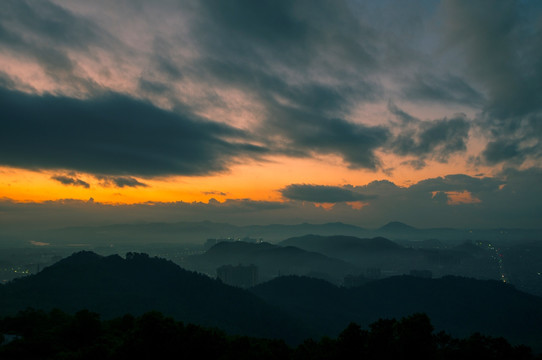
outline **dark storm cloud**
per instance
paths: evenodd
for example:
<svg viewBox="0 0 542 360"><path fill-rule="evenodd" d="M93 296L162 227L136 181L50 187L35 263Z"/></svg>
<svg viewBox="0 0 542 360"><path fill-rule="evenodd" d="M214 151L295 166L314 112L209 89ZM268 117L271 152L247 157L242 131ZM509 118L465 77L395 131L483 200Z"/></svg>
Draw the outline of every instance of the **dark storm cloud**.
<svg viewBox="0 0 542 360"><path fill-rule="evenodd" d="M100 90L100 86L82 72L69 54L72 49L85 54L89 57L94 57L93 47L110 48L114 45L118 49L123 46L110 35L92 22L48 1L33 2L29 1L8 1L3 2L0 14L0 41L5 51L13 52L17 56L37 62L48 76L55 80L69 85L76 91L94 92Z"/></svg>
<svg viewBox="0 0 542 360"><path fill-rule="evenodd" d="M299 151L304 151L305 156L309 156L315 153L326 154L335 154L341 156L350 168L361 168L376 169L380 166L380 162L374 152L385 144L390 135L389 130L384 127L376 126L366 126L362 124L356 124L340 119L331 119L315 115L309 116L303 112L290 108L277 108L278 124L266 125L272 127L273 133L282 135L291 142L286 146Z"/></svg>
<svg viewBox="0 0 542 360"><path fill-rule="evenodd" d="M153 53L151 60L153 64L154 69L158 72L164 75L171 80L177 80L182 79L183 75L180 68L175 62L175 55L171 53L172 47L170 43L166 40L161 37L157 36L154 40L152 46Z"/></svg>
<svg viewBox="0 0 542 360"><path fill-rule="evenodd" d="M446 161L451 154L460 151L466 150L466 143L470 126L465 117L457 117L450 119L443 119L422 123L418 129L401 134L394 140L393 151L400 155L407 155L426 156L431 155L440 161Z"/></svg>
<svg viewBox="0 0 542 360"><path fill-rule="evenodd" d="M169 85L161 82L150 80L151 79L140 78L138 83L139 87L142 91L151 93L159 95L167 93L171 91L171 89Z"/></svg>
<svg viewBox="0 0 542 360"><path fill-rule="evenodd" d="M373 152L386 142L389 134L386 128L356 124L343 120L352 105L374 100L380 92L380 86L370 78L379 65L379 39L373 31L359 22L352 14L346 2L310 1L239 1L231 2L205 1L201 3L201 12L194 29L198 37L197 43L202 59L195 70L206 81L243 90L265 107L265 121L253 132L267 134L261 141L275 151L293 156L310 156L316 154L334 154L342 157L350 167L375 169L381 164ZM318 73L334 79L333 84L319 78Z"/></svg>
<svg viewBox="0 0 542 360"><path fill-rule="evenodd" d="M447 18L446 26L448 43L461 49L466 57L466 66L469 76L484 86L487 97L483 113L480 118L482 128L487 131L490 141L482 154L482 159L491 164L502 162L519 165L530 158L539 160L542 156L542 81L542 47L539 42L542 37L542 26L540 20L541 4L535 1L525 2L508 1L504 2L483 1L471 2L445 1L443 11Z"/></svg>
<svg viewBox="0 0 542 360"><path fill-rule="evenodd" d="M174 88L176 82L180 81L183 77L180 69L175 63L175 56L171 52L172 45L168 43L160 37L156 37L152 43L152 54L149 60L150 64L143 72L138 80L138 86L140 90L152 96L161 96L174 101L177 95Z"/></svg>
<svg viewBox="0 0 542 360"><path fill-rule="evenodd" d="M375 66L376 62L373 55L375 38L370 29L362 26L352 14L347 3L343 1L304 1L266 0L255 2L247 0L223 1L210 0L201 2L202 7L197 31L200 36L200 43L213 53L232 58L241 58L264 61L263 65L276 61L294 68L300 68L319 60L315 55L326 57L332 55L342 57L344 62L359 66Z"/></svg>
<svg viewBox="0 0 542 360"><path fill-rule="evenodd" d="M307 24L295 16L294 11L295 3L290 1L268 1L266 0L257 2L241 0L237 0L226 2L214 0L209 0L201 2L208 12L211 21L215 23L219 28L226 29L230 32L246 39L260 41L267 45L284 44L290 43L295 44L307 38L309 34Z"/></svg>
<svg viewBox="0 0 542 360"><path fill-rule="evenodd" d="M394 104L394 102L390 100L387 107L389 112L393 114L399 121L398 125L403 126L411 124L416 124L420 122L420 120L404 111L400 108Z"/></svg>
<svg viewBox="0 0 542 360"><path fill-rule="evenodd" d="M389 132L386 128L379 126L369 126L351 123L340 118L330 118L327 114L341 113L349 101L348 95L354 90L339 86L335 87L318 84L290 85L279 76L273 76L259 69L240 64L212 61L207 64L217 77L231 85L242 88L259 97L261 102L267 107L268 115L266 120L256 132L267 135L259 141L266 142L268 147L279 153L285 153L292 156L310 156L314 154L335 154L340 156L353 168L363 168L376 169L380 163L374 152L388 140ZM280 136L280 141L274 143L274 137L268 135ZM282 104L279 99L284 99L290 104Z"/></svg>
<svg viewBox="0 0 542 360"><path fill-rule="evenodd" d="M110 180L114 183L116 187L121 187L119 188L126 187L145 187L149 186L145 184L140 182L134 178L128 177L115 177Z"/></svg>
<svg viewBox="0 0 542 360"><path fill-rule="evenodd" d="M505 182L498 178L485 177L483 178L477 178L462 174L454 174L445 176L423 180L414 185L409 188L409 191L414 192L428 192L439 191L443 192L454 191L468 191L475 194L486 192L493 192L499 190L499 186Z"/></svg>
<svg viewBox="0 0 542 360"><path fill-rule="evenodd" d="M411 125L394 137L390 128L364 125L343 120L349 113L353 105L377 100L382 94L383 88L371 75L389 71L391 64L399 64L396 59L413 60L413 54L400 47L391 46L394 41L383 32L364 24L352 14L348 5L343 2L266 1L262 2L239 1L227 2L205 1L196 28L199 34L209 35L199 38L198 44L204 60L200 63L213 80L248 92L265 106L266 120L255 133L266 133L266 139L259 139L275 151L294 156L312 156L318 154L332 154L340 156L350 168L379 169L382 165L375 151L383 148L401 156L415 156L419 158L411 164L420 169L429 158L445 163L451 155L466 150L470 124L462 115L432 121L420 121L391 105L390 110L399 118L403 127L409 119ZM478 106L484 101L483 96L462 77L447 73L440 75L420 72L406 81L401 90L407 98L422 101ZM323 74L335 80L331 83L319 80L317 74Z"/></svg>
<svg viewBox="0 0 542 360"><path fill-rule="evenodd" d="M471 75L484 83L487 87L489 97L486 111L492 115L501 118L512 116L525 115L534 110L540 110L540 92L542 71L539 66L542 53L539 42L541 33L539 18L540 5L535 2L524 2L520 4L513 1L495 3L492 1L467 2L444 1L444 9L448 17L448 40L466 51L467 60Z"/></svg>
<svg viewBox="0 0 542 360"><path fill-rule="evenodd" d="M320 203L335 203L342 202L361 201L374 198L372 196L358 193L346 187L331 186L304 184L291 184L280 190L283 197L292 200L296 200Z"/></svg>
<svg viewBox="0 0 542 360"><path fill-rule="evenodd" d="M478 106L482 105L484 101L484 97L480 92L476 90L463 79L457 76L449 74L439 76L428 74L418 74L405 81L405 84L402 89L405 98L414 101L426 101L446 104L446 103L463 105Z"/></svg>
<svg viewBox="0 0 542 360"><path fill-rule="evenodd" d="M419 169L429 160L446 162L451 155L465 150L470 128L475 128L490 141L478 159L491 165L499 163L523 164L530 159L539 160L542 156L542 60L540 6L537 2L508 2L412 1L407 8L392 2L250 0L183 2L159 1L149 5L129 1L118 6L90 6L75 2L60 5L47 1L7 0L0 11L0 47L8 56L41 66L54 93L78 97L100 96L106 86L116 87L122 79L124 91L133 91L161 106L185 109L187 113L210 114L216 109L254 111L257 121L250 124L251 140L264 146L272 153L292 156L337 155L351 168L377 169L383 167L376 151L382 150L406 157L405 162ZM430 122L420 121L398 108L390 106L390 110L401 122L378 127L358 124L365 120L354 115L367 103L380 103L391 95L404 100L426 105L469 107L482 110L475 125L463 118L454 116ZM8 88L32 92L12 73L0 80ZM243 106L227 97L232 93L241 94ZM110 83L99 78L110 72L115 80ZM104 18L99 12L106 8L112 13ZM192 174L205 171L180 170Z"/></svg>
<svg viewBox="0 0 542 360"><path fill-rule="evenodd" d="M157 69L168 76L169 79L173 79L177 80L182 78L182 74L179 68L169 59L163 56L159 55L158 55L155 61L156 61Z"/></svg>
<svg viewBox="0 0 542 360"><path fill-rule="evenodd" d="M501 139L494 141L489 142L486 146L482 153L483 158L490 164L495 164L511 160L521 164L525 159L528 154L527 149L520 149L520 145L517 141L506 139Z"/></svg>
<svg viewBox="0 0 542 360"><path fill-rule="evenodd" d="M16 87L16 83L11 77L11 76L3 71L0 70L0 87L5 88L11 89Z"/></svg>
<svg viewBox="0 0 542 360"><path fill-rule="evenodd" d="M226 109L233 105L216 93L215 89L238 90L250 96L250 100L263 108L261 123L251 129L254 141L263 144L273 153L307 157L322 154L339 155L349 167L377 170L382 164L375 152L389 144L390 132L385 126L370 126L344 120L350 118L352 108L364 103L378 101L385 91L378 77L404 62L411 63L414 57L383 31L368 25L354 10L357 5L344 1L220 1L208 0L189 5L160 2L155 5L167 13L182 10L192 15L186 25L195 59L193 63L177 59L179 38L169 37L166 31L160 35L152 34L151 55L136 81L140 94L160 103L168 102L171 106L184 108L191 112L204 113L211 107ZM24 2L11 2L0 24L5 27L5 42L12 51L37 60L49 76L79 93L95 95L104 90L81 72L75 55L94 58L93 48L103 49L115 58L133 54L102 26L108 22L93 22L79 14L46 2L34 7ZM409 92L414 98L431 97L450 102L478 98L473 89L459 78L451 75L442 77L419 75L410 82ZM444 162L449 154L463 147L458 134L441 134L441 142L452 140L450 147L438 145L418 133L419 143L406 145L404 139L398 140L396 154L415 155L438 148L439 159ZM179 83L182 79L205 86L204 95L180 105ZM427 128L428 135L435 135Z"/></svg>
<svg viewBox="0 0 542 360"><path fill-rule="evenodd" d="M434 159L440 162L446 162L451 155L458 152L464 152L467 148L467 142L469 137L470 123L463 114L459 114L452 118L447 118L430 121L422 121L408 114L391 102L388 103L388 110L399 120L399 124L401 129L399 133L391 142L389 146L392 152L402 156L412 155L419 157L409 164L419 169L425 165L424 159Z"/></svg>
<svg viewBox="0 0 542 360"><path fill-rule="evenodd" d="M400 164L404 165L408 165L417 170L420 170L424 168L428 164L422 159L413 159L415 160L410 160L404 161Z"/></svg>
<svg viewBox="0 0 542 360"><path fill-rule="evenodd" d="M209 195L226 196L227 194L227 193L216 191L204 191L206 192L201 192L205 195Z"/></svg>
<svg viewBox="0 0 542 360"><path fill-rule="evenodd" d="M78 16L63 8L48 1L43 1L37 2L21 0L7 0L3 2L1 15L2 23L10 25L9 27L19 31L28 32L30 36L35 36L47 41L46 45L78 47L88 49L88 45L97 41L105 34L94 24L84 18Z"/></svg>
<svg viewBox="0 0 542 360"><path fill-rule="evenodd" d="M118 177L96 176L98 179L103 181L105 186L113 186L121 188L126 187L148 187L148 185L137 180L137 179L130 177Z"/></svg>
<svg viewBox="0 0 542 360"><path fill-rule="evenodd" d="M51 177L51 179L55 180L65 185L68 185L81 186L85 188L90 188L90 184L82 180L75 178L67 176L60 175L56 175Z"/></svg>
<svg viewBox="0 0 542 360"><path fill-rule="evenodd" d="M80 100L62 97L31 95L0 89L0 107L3 113L2 119L3 127L0 137L0 164L25 168L59 168L100 174L117 175L126 174L148 176L172 174L197 175L225 170L234 157L245 156L257 156L265 153L266 149L245 142L243 132L221 124L202 121L196 118L163 110L148 103L117 94L112 94L89 100Z"/></svg>
<svg viewBox="0 0 542 360"><path fill-rule="evenodd" d="M356 191L365 194L374 194L376 198L367 200L368 205L360 210L362 217L369 223L384 223L388 220L395 219L415 226L426 227L451 226L498 227L514 226L523 227L539 227L539 215L542 210L540 200L542 196L542 174L540 169L533 168L524 171L508 170L493 177L477 178L462 174L451 175L423 180L409 187L399 187L389 181L376 181L363 186L355 187ZM465 195L464 202L453 202L453 195Z"/></svg>

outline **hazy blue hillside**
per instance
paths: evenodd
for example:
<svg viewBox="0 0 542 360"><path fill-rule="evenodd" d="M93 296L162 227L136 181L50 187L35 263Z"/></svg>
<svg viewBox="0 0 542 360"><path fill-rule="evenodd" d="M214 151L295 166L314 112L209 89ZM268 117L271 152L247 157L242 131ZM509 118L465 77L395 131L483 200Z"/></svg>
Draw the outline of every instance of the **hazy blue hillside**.
<svg viewBox="0 0 542 360"><path fill-rule="evenodd" d="M340 235L329 236L313 235L312 234L299 237L295 237L287 239L279 243L281 246L296 246L306 250L319 252L327 254L341 254L353 251L376 252L391 251L403 249L401 246L385 238L381 237L361 239L357 237Z"/></svg>
<svg viewBox="0 0 542 360"><path fill-rule="evenodd" d="M261 281L265 281L280 275L310 275L323 278L339 284L343 281L344 276L359 271L352 265L340 260L328 257L318 253L307 251L291 246L280 246L267 243L249 243L241 241L234 242L221 242L212 247L205 253L188 257L183 264L188 268L215 276L217 268L223 265L253 264L258 267Z"/></svg>
<svg viewBox="0 0 542 360"><path fill-rule="evenodd" d="M420 270L430 271L433 276L440 277L447 275L454 275L499 280L503 274L502 267L495 258L496 248L480 242L474 243L468 240L456 245L448 244L444 247L442 242L434 240L420 241L418 247L412 245L417 242L407 242L402 245L383 237L367 238L360 238L348 236L331 236L308 235L287 239L278 244L283 245L290 245L299 247L306 250L319 252L325 255L346 261L365 271L369 269L378 269L381 277L405 274Z"/></svg>
<svg viewBox="0 0 542 360"><path fill-rule="evenodd" d="M0 236L4 245L15 246L27 245L31 241L41 241L57 246L72 244L88 244L94 246L117 246L126 245L135 246L150 245L158 243L183 245L190 244L204 244L208 238L221 238L242 239L248 237L272 243L277 243L285 239L312 234L324 236L332 236L339 235L365 238L384 237L398 243L416 247L420 241L439 239L444 246L460 244L466 240L481 241L490 241L501 244L508 244L542 239L542 229L489 229L415 228L406 224L394 221L374 230L340 222L317 224L310 223L255 225L240 226L222 222L204 221L184 222L163 222L123 223L101 226L76 226L45 230L18 229L14 232L10 232L5 229L0 229Z"/></svg>
<svg viewBox="0 0 542 360"><path fill-rule="evenodd" d="M410 232L417 231L418 229L403 223L395 221L392 221L381 227L376 231L400 232Z"/></svg>

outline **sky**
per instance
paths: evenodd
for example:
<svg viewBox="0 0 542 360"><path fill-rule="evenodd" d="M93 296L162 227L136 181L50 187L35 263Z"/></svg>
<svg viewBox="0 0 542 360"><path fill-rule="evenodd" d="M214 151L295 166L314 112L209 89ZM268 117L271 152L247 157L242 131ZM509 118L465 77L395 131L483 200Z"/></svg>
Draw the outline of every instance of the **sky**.
<svg viewBox="0 0 542 360"><path fill-rule="evenodd" d="M536 228L542 224L542 3L538 1L356 1L209 0L193 1L41 1L3 0L0 15L0 226L16 228L30 224L45 227L149 221L226 221L237 224L255 224L341 221L373 229L393 220L420 227L513 227Z"/></svg>

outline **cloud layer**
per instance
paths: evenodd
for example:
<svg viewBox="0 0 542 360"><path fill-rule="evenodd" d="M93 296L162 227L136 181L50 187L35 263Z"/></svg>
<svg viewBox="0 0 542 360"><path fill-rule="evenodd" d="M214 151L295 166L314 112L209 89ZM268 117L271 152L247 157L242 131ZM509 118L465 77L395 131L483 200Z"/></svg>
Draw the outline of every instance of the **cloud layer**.
<svg viewBox="0 0 542 360"><path fill-rule="evenodd" d="M61 184L68 185L81 186L85 188L90 188L90 184L80 179L75 178L67 176L60 175L56 175L51 177L52 179L57 181L61 183Z"/></svg>
<svg viewBox="0 0 542 360"><path fill-rule="evenodd" d="M542 159L542 5L537 1L441 1L413 0L406 5L396 0L365 2L350 0L292 0L115 1L5 0L0 11L0 166L47 171L57 183L89 189L107 187L141 189L169 176L218 176L233 170L236 164L264 166L279 159L290 165L300 158L344 169L334 180L314 178L282 180L275 186L289 207L306 206L316 218L332 213L309 207L314 203L335 203L333 214L376 221L389 217L413 223L407 209L412 206L429 221L439 222L439 217L468 223L475 215L492 223L482 211L502 220L507 212L512 222L530 224L536 216L524 210L541 211L533 202L542 199L538 190L521 186L538 187ZM225 203L188 206L217 213L234 203L241 208L261 203L228 199ZM232 191L212 184L206 189L195 189L200 194L228 197ZM355 182L342 175L355 173L357 179L372 177L367 185L331 186ZM421 174L432 177L407 188L401 186ZM351 209L346 202L368 203L361 209Z"/></svg>
<svg viewBox="0 0 542 360"><path fill-rule="evenodd" d="M0 16L0 40L5 50L4 64L17 57L23 66L31 66L41 82L33 82L12 66L4 66L3 85L9 89L47 91L57 95L29 96L3 91L2 97L20 105L41 107L42 113L10 107L10 118L22 111L28 126L47 121L65 140L50 136L53 149L65 160L50 161L37 157L31 165L9 152L6 164L24 167L58 167L111 174L157 175L173 173L194 175L224 170L234 157L267 153L301 157L336 154L351 168L372 169L384 168L377 151L383 151L403 157L419 157L405 162L420 167L427 161L447 162L450 156L466 152L473 126L486 140L485 150L476 155L479 162L491 165L505 163L520 165L542 156L540 141L542 65L540 6L532 2L494 4L485 0L472 4L444 0L437 3L415 1L410 12L391 1L371 5L350 1L205 1L194 3L162 1L138 6L127 1L108 8L108 17L101 16L106 7L99 3L6 1ZM456 114L410 123L408 129L382 118L378 126L354 115L358 107L390 100L479 111L476 119ZM246 113L254 118L244 126L244 135L221 122L240 127L235 114ZM62 150L73 146L68 139L80 140L84 148L71 150L80 157L79 166ZM88 131L96 138L99 131L104 140L100 146L80 137ZM114 141L119 141L117 161L110 157ZM31 149L36 140L31 133L22 148ZM125 134L132 140L120 139L119 128L134 130ZM85 122L95 122L95 129L80 130ZM139 20L128 23L123 14L129 14ZM142 140L141 129L149 129L147 141ZM157 118L152 127L142 116ZM133 148L136 141L144 145L138 152ZM61 111L63 103L70 104L71 110ZM101 165L88 157L93 151ZM115 118L105 116L116 108ZM148 34L137 39L132 33ZM397 117L394 106L387 109ZM201 123L202 117L214 123Z"/></svg>
<svg viewBox="0 0 542 360"><path fill-rule="evenodd" d="M147 176L172 174L201 175L224 170L233 157L256 156L265 153L265 148L245 142L243 132L222 124L198 120L160 109L148 103L117 94L109 94L90 100L81 100L51 95L39 96L12 91L0 90L0 106L3 110L3 130L0 135L0 164L27 168L66 169L99 174L129 174ZM127 185L130 181L121 180L114 183Z"/></svg>
<svg viewBox="0 0 542 360"><path fill-rule="evenodd" d="M301 184L292 184L280 190L282 196L288 199L293 200L307 201L317 203L328 203L349 202L366 200L371 198L373 196L361 194L344 187L319 185Z"/></svg>
<svg viewBox="0 0 542 360"><path fill-rule="evenodd" d="M67 200L49 201L41 203L17 202L5 198L0 201L0 227L5 231L18 230L22 224L28 229L99 224L130 223L141 221L163 222L212 220L242 225L263 224L270 222L292 224L304 222L320 223L340 221L374 229L392 220L401 221L420 228L443 227L504 228L509 227L540 228L540 217L542 206L539 200L542 195L542 171L533 169L523 171L507 170L497 177L473 177L460 174L428 179L407 187L401 187L389 181L375 181L363 186L346 185L339 187L295 184L282 189L283 196L290 199L284 202L258 201L247 199L230 199L220 202L213 199L207 202L152 202L128 205L99 203L93 201ZM362 200L366 205L360 208L353 208L345 202ZM319 202L331 202L336 204L331 208L316 207Z"/></svg>

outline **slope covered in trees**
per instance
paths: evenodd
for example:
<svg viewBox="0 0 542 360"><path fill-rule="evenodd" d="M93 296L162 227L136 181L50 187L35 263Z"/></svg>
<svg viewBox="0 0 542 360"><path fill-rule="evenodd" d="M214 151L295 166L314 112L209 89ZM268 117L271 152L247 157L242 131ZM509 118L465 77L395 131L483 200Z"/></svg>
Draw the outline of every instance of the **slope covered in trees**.
<svg viewBox="0 0 542 360"><path fill-rule="evenodd" d="M502 336L515 343L526 343L541 351L542 327L542 298L519 291L512 286L498 281L480 280L451 276L435 279L427 279L408 276L398 276L370 282L362 286L351 288L338 287L323 281L304 277L291 276L278 278L250 289L269 303L275 304L285 311L295 314L312 325L321 334L336 334L351 321L368 324L381 318L398 318L419 312L428 313L438 330L445 330L455 336L464 337L479 332L493 336Z"/></svg>
<svg viewBox="0 0 542 360"><path fill-rule="evenodd" d="M0 315L9 315L29 307L47 310L58 308L71 313L84 309L95 311L107 319L129 313L136 315L152 310L156 310L180 320L208 326L216 326L233 333L275 337L279 336L290 341L299 341L310 333L310 329L302 328L292 317L269 305L253 294L227 285L203 275L182 269L171 261L150 257L146 254L128 253L125 260L117 255L103 257L91 252L80 252L62 260L33 276L18 279L0 287Z"/></svg>
<svg viewBox="0 0 542 360"><path fill-rule="evenodd" d="M289 346L281 340L228 335L220 330L182 323L157 312L146 313L138 317L128 315L108 320L101 320L98 314L85 310L69 315L58 310L47 312L28 309L14 316L0 319L0 335L11 340L0 343L0 358L5 359L140 359L198 358L207 359L276 359L284 360L341 359L435 359L439 360L458 359L509 359L522 360L535 359L530 349L524 346L512 346L506 340L476 334L464 339L456 339L443 332L435 333L428 317L424 314L416 314L399 320L391 319L381 319L369 325L367 330L354 323L349 324L336 338L307 339L296 347Z"/></svg>

